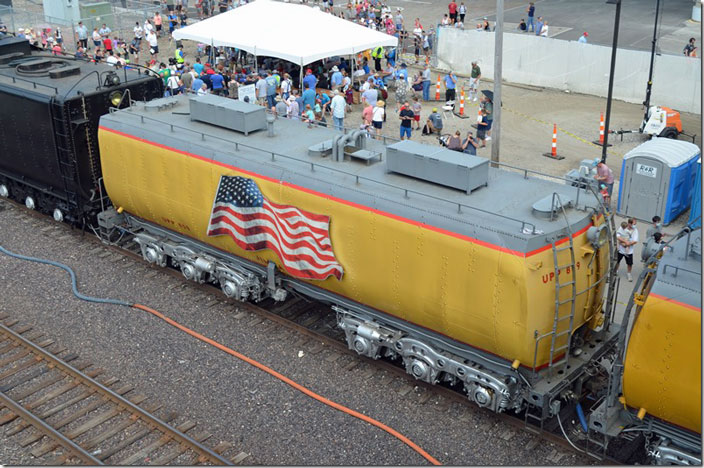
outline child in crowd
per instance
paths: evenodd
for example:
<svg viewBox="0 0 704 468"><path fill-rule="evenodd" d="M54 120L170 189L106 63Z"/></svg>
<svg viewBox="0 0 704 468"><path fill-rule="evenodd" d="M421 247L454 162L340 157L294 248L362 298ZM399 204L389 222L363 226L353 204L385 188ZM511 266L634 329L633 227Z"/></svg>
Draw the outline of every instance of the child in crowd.
<svg viewBox="0 0 704 468"><path fill-rule="evenodd" d="M414 113L414 119L415 127L416 131L421 129L420 124L420 120L422 108L422 106L417 96L416 95L413 99L413 103L411 107L411 109Z"/></svg>
<svg viewBox="0 0 704 468"><path fill-rule="evenodd" d="M606 185L602 184L601 183L600 190L601 188L600 193L603 197L604 205L608 208L606 209L610 208L610 204L611 198Z"/></svg>

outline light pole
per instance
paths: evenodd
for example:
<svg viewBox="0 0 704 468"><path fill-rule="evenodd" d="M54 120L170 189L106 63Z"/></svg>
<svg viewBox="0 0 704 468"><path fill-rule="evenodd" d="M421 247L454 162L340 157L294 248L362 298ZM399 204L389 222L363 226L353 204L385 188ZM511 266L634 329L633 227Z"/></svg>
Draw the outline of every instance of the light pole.
<svg viewBox="0 0 704 468"><path fill-rule="evenodd" d="M602 147L602 162L606 162L610 119L611 106L613 91L613 85L615 69L616 58L618 39L618 33L620 20L621 0L607 0L606 4L616 4L613 40L608 90L607 103L605 121L604 139Z"/></svg>
<svg viewBox="0 0 704 468"><path fill-rule="evenodd" d="M501 95L502 73L502 50L504 22L503 14L504 6L504 0L497 0L496 13L495 36L494 73L493 117L492 130L493 137L492 138L491 162L499 162L501 126Z"/></svg>
<svg viewBox="0 0 704 468"><path fill-rule="evenodd" d="M647 123L650 104L650 100L652 88L652 82L654 63L654 59L656 51L657 37L658 21L660 6L660 0L656 0L656 8L652 43L650 65L645 99L643 103L645 109L644 117L640 127L640 131L643 132Z"/></svg>

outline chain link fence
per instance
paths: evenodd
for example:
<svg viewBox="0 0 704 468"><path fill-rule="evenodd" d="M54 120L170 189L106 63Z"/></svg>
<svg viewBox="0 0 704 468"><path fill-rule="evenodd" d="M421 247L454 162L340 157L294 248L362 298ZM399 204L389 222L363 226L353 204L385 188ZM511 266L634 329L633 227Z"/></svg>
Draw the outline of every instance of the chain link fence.
<svg viewBox="0 0 704 468"><path fill-rule="evenodd" d="M156 11L161 11L161 3L157 0L153 2L133 0L110 0L110 13L100 15L84 17L77 20L68 20L49 16L44 14L42 6L31 2L25 2L21 8L0 6L0 20L7 28L10 33L19 34L21 28L26 35L28 30L32 31L36 41L41 44L41 31L50 28L48 36L57 38L57 29L61 34L64 49L69 52L74 52L76 48L76 29L80 20L87 29L89 45L92 44L91 35L93 28L101 28L104 23L112 30L111 37L117 37L129 42L134 34L133 29L137 21L141 26L146 18L152 18Z"/></svg>

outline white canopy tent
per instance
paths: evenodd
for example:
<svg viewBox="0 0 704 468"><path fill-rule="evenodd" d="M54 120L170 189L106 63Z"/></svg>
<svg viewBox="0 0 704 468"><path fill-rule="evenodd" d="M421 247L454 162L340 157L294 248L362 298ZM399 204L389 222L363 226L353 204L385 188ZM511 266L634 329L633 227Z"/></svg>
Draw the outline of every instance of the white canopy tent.
<svg viewBox="0 0 704 468"><path fill-rule="evenodd" d="M177 40L194 40L208 45L232 47L260 56L267 56L279 58L292 62L302 67L317 60L330 57L352 55L377 46L394 47L399 43L397 38L362 26L311 7L268 0L258 0L175 31L172 36Z"/></svg>

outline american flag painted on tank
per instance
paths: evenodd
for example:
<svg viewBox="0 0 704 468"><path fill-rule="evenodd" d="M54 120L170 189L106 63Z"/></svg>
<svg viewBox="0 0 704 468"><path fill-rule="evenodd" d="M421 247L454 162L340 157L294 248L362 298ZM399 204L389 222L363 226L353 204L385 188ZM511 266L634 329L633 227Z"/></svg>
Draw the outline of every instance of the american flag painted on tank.
<svg viewBox="0 0 704 468"><path fill-rule="evenodd" d="M220 179L210 219L207 236L229 235L240 248L250 251L269 249L273 250L281 260L287 272L298 278L322 280L332 275L341 280L344 271L334 255L329 234L329 216L310 213L294 206L277 204L265 198L254 180L244 177L223 175Z"/></svg>

